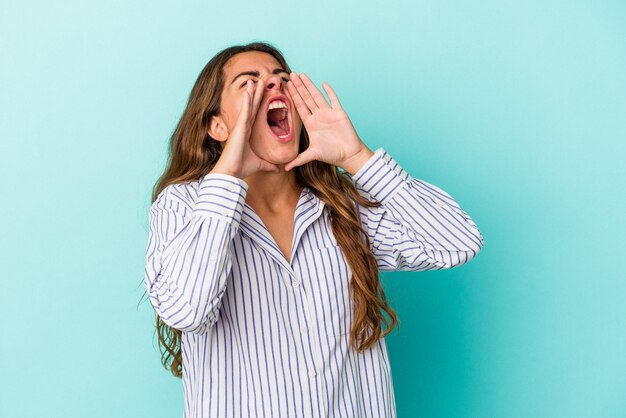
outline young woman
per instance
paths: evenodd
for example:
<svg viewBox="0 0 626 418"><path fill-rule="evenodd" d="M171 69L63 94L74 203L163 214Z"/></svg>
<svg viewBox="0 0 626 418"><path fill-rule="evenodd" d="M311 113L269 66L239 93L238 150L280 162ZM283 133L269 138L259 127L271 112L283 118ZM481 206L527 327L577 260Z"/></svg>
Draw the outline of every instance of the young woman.
<svg viewBox="0 0 626 418"><path fill-rule="evenodd" d="M280 52L268 43L253 43L224 49L208 62L194 85L185 110L173 134L167 169L154 187L144 285L155 310L159 342L164 346L163 364L184 382L184 417L396 417L391 370L384 338L398 322L388 304L378 277L379 270L428 270L452 268L470 261L482 249L483 237L475 224L451 196L438 187L410 176L382 147L373 152L359 138L331 86L323 84L331 104L305 74L292 72Z"/></svg>

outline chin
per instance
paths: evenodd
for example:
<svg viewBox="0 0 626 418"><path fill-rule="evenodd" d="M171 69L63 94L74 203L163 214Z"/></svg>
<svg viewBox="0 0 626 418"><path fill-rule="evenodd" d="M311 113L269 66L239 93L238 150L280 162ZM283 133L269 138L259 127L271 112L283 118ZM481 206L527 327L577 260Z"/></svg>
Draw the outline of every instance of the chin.
<svg viewBox="0 0 626 418"><path fill-rule="evenodd" d="M280 150L276 149L273 149L266 153L267 157L265 159L270 162L276 164L285 164L291 161L296 158L298 154L298 150L296 148L288 149L290 148L285 148Z"/></svg>
<svg viewBox="0 0 626 418"><path fill-rule="evenodd" d="M290 162L298 156L299 152L299 141L297 142L291 141L287 143L280 143L271 138L263 137L256 140L251 139L251 147L254 153L263 159L274 164L284 164Z"/></svg>

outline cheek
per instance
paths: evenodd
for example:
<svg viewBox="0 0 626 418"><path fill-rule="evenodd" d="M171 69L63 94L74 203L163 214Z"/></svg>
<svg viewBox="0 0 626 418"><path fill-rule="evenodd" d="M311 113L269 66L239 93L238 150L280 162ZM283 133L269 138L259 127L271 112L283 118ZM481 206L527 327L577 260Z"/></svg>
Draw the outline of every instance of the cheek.
<svg viewBox="0 0 626 418"><path fill-rule="evenodd" d="M299 139L301 134L303 125L299 115L298 115L296 111L292 116L292 127L294 134L295 138L297 138L297 142L299 143Z"/></svg>
<svg viewBox="0 0 626 418"><path fill-rule="evenodd" d="M294 132L296 128L298 129L302 126L302 122L298 113L296 110L292 116L292 118L294 126Z"/></svg>
<svg viewBox="0 0 626 418"><path fill-rule="evenodd" d="M291 102L293 109L293 114L291 115L293 124L297 127L297 126L301 124L301 119L298 112L293 100L292 95L288 92L290 91L286 90L285 93Z"/></svg>
<svg viewBox="0 0 626 418"><path fill-rule="evenodd" d="M236 122L242 106L241 99L242 99L241 94L237 95L230 95L227 97L222 97L221 106L221 114L227 125L230 133L234 127Z"/></svg>
<svg viewBox="0 0 626 418"><path fill-rule="evenodd" d="M235 103L231 103L229 107L227 108L228 116L229 127L231 132L235 125L241 110L241 103L233 102Z"/></svg>

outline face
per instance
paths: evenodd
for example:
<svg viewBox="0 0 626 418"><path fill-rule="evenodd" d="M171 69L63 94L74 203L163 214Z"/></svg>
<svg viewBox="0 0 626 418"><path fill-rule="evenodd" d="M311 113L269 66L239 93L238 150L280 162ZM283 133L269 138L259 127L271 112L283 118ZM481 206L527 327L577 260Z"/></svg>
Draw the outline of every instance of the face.
<svg viewBox="0 0 626 418"><path fill-rule="evenodd" d="M267 53L256 51L252 51L237 54L228 61L224 68L224 87L221 98L221 113L215 117L216 123L221 124L221 130L211 135L215 139L222 141L228 138L228 134L233 130L242 106L242 100L247 80L252 80L256 89L256 82L260 79L264 80L263 93L251 132L250 141L250 146L253 152L261 158L275 164L284 164L297 157L302 124L287 88L287 82L290 76L274 57ZM270 104L276 110L269 110ZM280 108L286 105L286 111Z"/></svg>

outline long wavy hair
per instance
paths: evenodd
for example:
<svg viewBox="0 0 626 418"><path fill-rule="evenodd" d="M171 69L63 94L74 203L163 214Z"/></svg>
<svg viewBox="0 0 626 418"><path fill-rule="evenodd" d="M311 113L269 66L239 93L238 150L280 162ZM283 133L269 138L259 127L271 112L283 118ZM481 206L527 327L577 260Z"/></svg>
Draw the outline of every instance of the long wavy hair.
<svg viewBox="0 0 626 418"><path fill-rule="evenodd" d="M379 279L377 262L370 249L369 237L361 224L356 203L369 207L379 206L380 202L371 202L360 195L349 178L334 165L316 160L294 168L297 180L301 186L307 186L329 209L333 233L352 271L349 287L354 320L350 332L350 345L358 351L365 350L375 344L379 338L386 336L399 323L395 313L388 304ZM268 42L253 42L243 45L236 45L223 49L208 62L199 75L190 93L186 107L170 139L168 160L164 172L154 185L152 196L153 203L162 190L170 184L192 182L201 178L212 169L220 157L222 150L220 143L208 135L208 129L211 118L220 112L221 93L224 86L224 67L232 56L243 52L254 51L264 52L273 56L287 72L292 72L281 52ZM182 377L181 331L167 326L155 311L162 365L177 377ZM303 125L299 141L299 153L308 148L309 140L306 130ZM382 310L388 314L389 320L383 315ZM387 327L382 331L382 323Z"/></svg>

